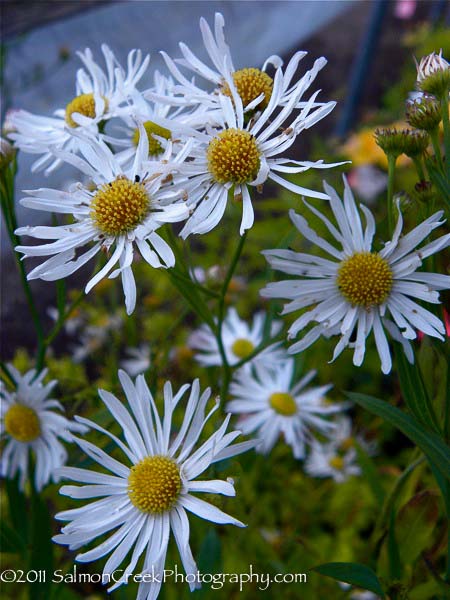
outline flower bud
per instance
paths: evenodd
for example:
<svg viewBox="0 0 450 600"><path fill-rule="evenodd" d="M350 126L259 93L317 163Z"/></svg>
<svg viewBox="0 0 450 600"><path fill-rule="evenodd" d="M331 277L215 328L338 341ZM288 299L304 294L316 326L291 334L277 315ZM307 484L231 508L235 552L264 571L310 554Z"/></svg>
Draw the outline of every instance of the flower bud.
<svg viewBox="0 0 450 600"><path fill-rule="evenodd" d="M431 133L437 129L442 118L442 114L439 102L432 96L423 95L421 98L411 102L407 102L406 109L406 119L411 126Z"/></svg>
<svg viewBox="0 0 450 600"><path fill-rule="evenodd" d="M419 201L425 204L429 204L436 200L437 196L435 189L430 181L421 181L415 184L414 191L414 197Z"/></svg>
<svg viewBox="0 0 450 600"><path fill-rule="evenodd" d="M429 145L429 135L424 131L406 129L398 130L395 128L377 128L375 132L376 143L380 146L387 156L391 156L396 158L403 153L410 157L414 157L423 153Z"/></svg>
<svg viewBox="0 0 450 600"><path fill-rule="evenodd" d="M2 170L6 168L10 164L13 159L15 155L15 150L11 144L6 138L0 137L0 169Z"/></svg>
<svg viewBox="0 0 450 600"><path fill-rule="evenodd" d="M417 66L417 83L419 88L423 91L444 99L448 96L450 84L450 65L442 56L442 49L438 54L432 53L422 58Z"/></svg>

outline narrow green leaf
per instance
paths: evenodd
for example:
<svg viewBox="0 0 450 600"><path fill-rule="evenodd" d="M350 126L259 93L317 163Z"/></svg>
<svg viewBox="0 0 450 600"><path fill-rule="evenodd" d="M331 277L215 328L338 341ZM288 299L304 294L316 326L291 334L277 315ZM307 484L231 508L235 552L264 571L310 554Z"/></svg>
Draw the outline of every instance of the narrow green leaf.
<svg viewBox="0 0 450 600"><path fill-rule="evenodd" d="M357 563L334 562L332 563L327 563L314 567L313 570L321 574L339 581L343 581L352 585L372 592L385 599L385 596L380 582L374 571L370 568L364 565Z"/></svg>
<svg viewBox="0 0 450 600"><path fill-rule="evenodd" d="M439 434L440 430L436 415L434 411L420 372L420 368L416 365L411 365L406 358L403 350L398 343L395 347L395 352L402 394L405 402L409 409L415 417Z"/></svg>
<svg viewBox="0 0 450 600"><path fill-rule="evenodd" d="M11 528L3 519L0 523L0 547L2 552L7 553L18 553L22 555L24 554L26 548L23 540L15 529Z"/></svg>
<svg viewBox="0 0 450 600"><path fill-rule="evenodd" d="M450 450L441 438L433 432L428 430L413 418L397 408L392 406L386 402L368 395L356 393L348 392L347 396L354 402L388 422L393 426L397 428L420 448L427 457L430 463L445 477L450 479Z"/></svg>
<svg viewBox="0 0 450 600"><path fill-rule="evenodd" d="M412 497L401 509L398 514L397 521L395 526L396 538L401 541L401 546L399 549L400 557L405 565L412 565L422 552L432 543L432 539L439 515L438 493L428 490L426 490Z"/></svg>
<svg viewBox="0 0 450 600"><path fill-rule="evenodd" d="M49 598L51 582L53 570L53 549L51 523L52 523L49 510L42 496L32 489L31 516L31 551L29 559L29 569L38 571L43 569L46 573L45 581L38 583L30 583L30 597L34 600L46 600Z"/></svg>
<svg viewBox="0 0 450 600"><path fill-rule="evenodd" d="M393 509L391 512L388 532L387 541L387 549L389 565L389 576L391 581L401 580L403 571L399 548L396 537L395 524L395 512Z"/></svg>
<svg viewBox="0 0 450 600"><path fill-rule="evenodd" d="M18 537L22 540L23 548L24 550L26 548L28 539L28 529L27 506L25 495L20 491L18 483L18 478L12 479L5 479L5 487L8 498L9 514L11 519L11 523Z"/></svg>

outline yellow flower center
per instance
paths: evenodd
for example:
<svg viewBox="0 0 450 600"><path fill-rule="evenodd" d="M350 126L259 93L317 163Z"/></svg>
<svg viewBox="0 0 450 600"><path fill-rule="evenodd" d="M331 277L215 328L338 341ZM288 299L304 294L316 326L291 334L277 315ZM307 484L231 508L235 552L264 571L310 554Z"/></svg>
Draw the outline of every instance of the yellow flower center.
<svg viewBox="0 0 450 600"><path fill-rule="evenodd" d="M354 446L354 439L351 437L349 437L342 441L340 448L343 452L345 452Z"/></svg>
<svg viewBox="0 0 450 600"><path fill-rule="evenodd" d="M171 509L175 503L181 490L181 479L179 469L175 461L166 456L157 455L147 457L131 468L130 474L128 480L128 494L133 505L143 512L157 514L165 512Z"/></svg>
<svg viewBox="0 0 450 600"><path fill-rule="evenodd" d="M252 353L254 349L254 345L250 340L242 338L238 338L233 344L231 348L232 351L235 356L241 359L245 358Z"/></svg>
<svg viewBox="0 0 450 600"><path fill-rule="evenodd" d="M393 273L388 263L376 253L364 252L359 252L343 261L339 268L337 278L337 285L341 293L347 301L354 305L369 307L373 305L379 305L383 303L389 295L392 288L393 280Z"/></svg>
<svg viewBox="0 0 450 600"><path fill-rule="evenodd" d="M149 145L149 155L153 156L157 156L163 152L163 148L161 144L153 135L154 134L167 140L171 139L171 131L151 121L145 121L143 125L147 134ZM132 140L135 146L137 146L139 142L140 137L140 133L138 128L136 128L133 133Z"/></svg>
<svg viewBox="0 0 450 600"><path fill-rule="evenodd" d="M343 458L339 456L335 456L329 460L329 465L333 468L340 471L343 470L344 466L345 466Z"/></svg>
<svg viewBox="0 0 450 600"><path fill-rule="evenodd" d="M294 415L297 411L297 407L296 403L294 399L289 393L281 392L274 392L269 398L269 403L272 408L278 413L285 416L290 416Z"/></svg>
<svg viewBox="0 0 450 600"><path fill-rule="evenodd" d="M217 183L233 183L237 184L249 182L255 179L260 167L260 153L255 138L247 131L231 128L221 132L215 137L211 141L208 146L206 154L208 163L208 169Z"/></svg>
<svg viewBox="0 0 450 600"><path fill-rule="evenodd" d="M273 85L273 79L266 73L256 68L244 68L233 73L233 80L244 107L245 107L262 93L264 93L264 99L259 103L258 108L263 109L268 105L272 93ZM232 97L228 83L224 83L221 90L225 96Z"/></svg>
<svg viewBox="0 0 450 600"><path fill-rule="evenodd" d="M93 221L95 226L102 232L108 235L119 235L132 230L146 218L150 208L150 199L143 184L138 182L133 182L122 176L112 182L99 187L92 200L90 216Z"/></svg>
<svg viewBox="0 0 450 600"><path fill-rule="evenodd" d="M96 115L95 108L95 101L93 93L83 94L76 97L66 106L65 117L66 122L70 127L75 128L79 126L72 118L72 113L79 113L85 116L93 119ZM108 111L108 103L107 99L103 97L105 104L104 112Z"/></svg>
<svg viewBox="0 0 450 600"><path fill-rule="evenodd" d="M39 437L41 430L39 417L33 409L27 406L20 404L13 404L7 411L4 418L4 424L6 432L15 439L20 442L30 442Z"/></svg>

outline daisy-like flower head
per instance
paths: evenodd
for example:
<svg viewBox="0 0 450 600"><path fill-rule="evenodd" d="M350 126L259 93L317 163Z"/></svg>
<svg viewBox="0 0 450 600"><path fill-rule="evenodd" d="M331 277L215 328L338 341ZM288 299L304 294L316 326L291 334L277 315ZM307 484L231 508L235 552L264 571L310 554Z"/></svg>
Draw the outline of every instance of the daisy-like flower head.
<svg viewBox="0 0 450 600"><path fill-rule="evenodd" d="M107 253L107 262L90 280L86 287L86 294L119 263L119 267L111 273L110 277L121 275L125 298L127 313L133 313L136 300L136 286L132 272L133 248L137 247L144 259L153 267L171 267L176 262L172 250L156 231L162 224L183 220L187 215L187 209L183 200L185 191L169 182L171 171L176 170L189 150L189 143L168 164L172 151L169 145L160 162L148 162L148 140L143 124L137 122L141 134L133 164L125 169L103 141L84 136L80 149L84 159L62 151L57 151L57 156L78 168L91 179L95 186L93 190L78 184L71 193L45 188L27 192L31 195L21 201L25 207L52 212L72 215L75 222L71 225L27 227L19 228L16 233L37 238L57 240L51 243L33 246L19 246L15 249L27 256L52 256L28 273L28 279L56 280L70 275L102 250ZM90 242L95 244L87 251L76 256L76 251Z"/></svg>
<svg viewBox="0 0 450 600"><path fill-rule="evenodd" d="M226 358L229 365L234 365L251 355L262 343L264 339L264 328L266 316L263 312L259 312L254 315L251 326L245 321L240 318L235 308L230 308L222 324L222 339ZM188 341L188 346L199 352L194 356L200 364L207 367L222 365L222 359L216 337L207 324L203 324L200 328L191 334ZM280 343L275 343L264 350L246 364L257 362L267 366L271 366L286 359L285 349L280 348ZM282 321L274 321L271 325L271 337L277 335L282 327Z"/></svg>
<svg viewBox="0 0 450 600"><path fill-rule="evenodd" d="M83 418L77 419L111 438L127 458L123 464L83 438L75 440L83 452L111 473L67 467L61 470L61 476L88 485L78 486L68 485L61 488L61 493L74 498L101 498L83 506L56 514L57 519L69 522L53 540L68 546L72 551L115 529L106 541L75 557L78 562L90 562L111 553L103 570L104 575L114 572L130 552L130 561L124 569L123 577L110 589L116 588L127 580L127 574L133 573L140 557L145 553L141 572L158 574L152 583L141 583L136 598L150 600L158 597L170 533L173 533L186 574L191 575L191 591L200 586L193 576L198 570L189 545L189 525L187 511L214 523L244 526L241 522L193 494L197 492L235 496L232 480L197 480L211 464L241 453L255 446L253 441L232 444L241 433L237 431L226 433L230 415L224 421L220 428L198 447L198 439L206 423L217 408L218 404L205 416L205 409L210 396L210 389L200 394L198 379L193 382L185 409L183 422L177 433L173 435L171 429L173 412L190 386L185 384L174 396L170 383L166 383L164 389L164 418L160 418L153 398L142 375L134 383L123 371L119 371L119 377L128 400L129 410L113 395L103 390L99 392L103 401L122 429L125 442L101 427Z"/></svg>
<svg viewBox="0 0 450 600"><path fill-rule="evenodd" d="M328 62L322 57L316 61L312 69L308 71L298 80L293 83L295 74L300 61L306 56L307 52L300 51L295 53L283 73L281 69L283 62L279 56L273 55L266 60L261 68L247 67L238 70L234 68L230 49L225 40L224 31L224 19L221 13L215 13L214 33L204 18L200 19L200 27L205 48L212 63L212 68L204 63L183 43L178 44L184 58L173 61L164 51L162 54L171 73L180 84L173 89L182 97L178 100L179 104L205 104L213 112L219 108L218 97L219 93L227 96L232 99L237 95L249 116L264 110L268 105L272 97L275 85L273 77L266 72L269 67L275 68L281 77L280 90L277 96L277 106L283 106L289 102L292 95L296 96L296 108L303 108L307 103L301 100L302 95L310 86L319 72ZM198 86L182 74L176 63L181 65L190 71L200 76L216 89L213 91ZM177 102L173 97L165 101ZM324 105L321 103L314 103L315 107ZM297 93L298 88L302 88L302 94Z"/></svg>
<svg viewBox="0 0 450 600"><path fill-rule="evenodd" d="M307 384L314 378L316 371L311 371L298 382L293 381L295 364L292 358L272 369L255 362L253 370L238 370L231 384L230 394L234 399L226 405L226 411L240 415L239 427L246 434L257 431L261 442L257 450L265 454L269 453L282 433L287 444L291 446L295 458L302 459L305 455L305 444L311 441L311 432L316 431L325 435L330 435L336 425L326 417L347 408L347 404L333 404L327 401L325 395L332 385L306 388Z"/></svg>
<svg viewBox="0 0 450 600"><path fill-rule="evenodd" d="M244 125L244 110L239 96L235 93L232 99L219 94L219 101L225 127L201 132L177 124L181 135L192 136L197 142L191 153L192 160L184 164L181 173L188 178L185 185L188 195L188 205L193 212L180 234L184 238L193 233L206 233L218 224L226 209L229 193L232 192L235 201L242 203L241 235L254 224L254 213L250 190L261 190L261 186L269 179L291 191L315 198L328 199L328 195L292 183L280 176L287 173L300 173L312 168L323 169L330 168L342 163L326 164L321 160L315 162L294 160L276 157L292 146L298 134L313 125L331 111L335 103L329 103L312 111L315 94L297 115L291 117L297 97L302 89L297 90L283 109L274 115L282 89L282 77L276 72L271 100L257 120L252 120Z"/></svg>
<svg viewBox="0 0 450 600"><path fill-rule="evenodd" d="M289 337L293 338L311 323L316 322L303 338L288 349L289 353L301 352L322 335L340 332L341 338L335 348L333 360L348 346L354 346L353 364L360 366L364 360L366 338L373 331L383 373L389 373L392 365L385 329L394 340L401 342L409 362L414 360L409 340L417 338L417 330L442 340L445 327L439 318L416 302L422 300L435 304L439 303L438 290L450 288L450 276L418 271L424 259L450 245L450 233L417 248L435 229L442 224L443 211L438 211L401 238L403 221L400 211L392 239L377 253L373 248L375 221L373 215L364 205L360 205L366 221L364 229L350 188L344 177L345 189L343 202L332 187L324 184L330 198L330 204L337 226L319 211L305 202L308 207L325 225L340 248L320 237L308 224L305 218L290 211L291 220L302 235L327 253L331 259L289 250L270 250L263 253L273 268L295 276L297 278L269 284L260 292L266 298L283 298L291 300L283 309L285 314L313 306L295 321L289 330ZM350 342L353 332L357 333L355 341Z"/></svg>
<svg viewBox="0 0 450 600"><path fill-rule="evenodd" d="M67 452L60 440L72 442L72 432L86 432L86 426L70 421L59 412L64 410L57 400L48 398L57 381L42 384L48 371L42 371L37 377L34 369L22 375L10 364L8 368L17 386L14 391L8 391L0 382L0 434L4 445L0 462L1 475L13 479L19 472L19 482L22 490L29 475L29 456L32 451L35 465L34 482L36 490L40 491L50 480L57 481L59 478L55 470L65 464L67 457Z"/></svg>
<svg viewBox="0 0 450 600"><path fill-rule="evenodd" d="M43 155L32 165L32 171L39 171L45 168L47 175L61 165L63 160L55 154L54 150L63 150L77 154L82 143L79 137L72 134L76 131L87 131L93 134L98 134L100 123L107 121L127 109L126 100L128 95L133 93L137 84L142 77L149 63L149 55L143 59L141 51L132 50L128 56L126 73L122 68L108 46L101 45L106 65L106 71L97 64L90 49L77 53L85 67L78 70L76 78L76 93L74 98L68 102L67 107L56 110L53 117L36 115L24 110L15 111L11 117L11 124L13 131L9 135L19 149L29 153Z"/></svg>
<svg viewBox="0 0 450 600"><path fill-rule="evenodd" d="M417 86L424 92L435 95L444 99L448 99L450 83L450 64L442 55L442 48L438 54L434 52L422 58L417 65Z"/></svg>
<svg viewBox="0 0 450 600"><path fill-rule="evenodd" d="M140 136L140 131L136 126L135 117L142 121L148 138L149 148L149 160L159 159L164 152L168 140L173 140L173 133L170 124L170 120L176 120L194 127L204 123L206 107L199 105L195 110L191 109L187 110L183 107L174 108L167 102L156 101L151 98L147 99L145 95L141 93L136 89L130 91L121 85L119 89L123 89L123 95L127 95L129 107L128 111L120 111L119 116L126 126L118 126L118 135L103 135L103 139L118 148L123 148L118 155L118 160L125 164L133 159ZM172 97L173 80L156 71L154 75L154 85L152 89L147 91L147 96L151 93L160 98L168 98ZM160 125L161 119L165 122L164 126Z"/></svg>
<svg viewBox="0 0 450 600"><path fill-rule="evenodd" d="M356 443L370 454L374 454L374 445L367 442L362 436L358 435L356 437L352 435L352 422L350 418L341 416L336 420L335 425L329 440L323 444L316 439L312 442L310 451L305 462L305 471L312 476L317 477L332 477L336 483L341 483L347 479L352 475L358 475L362 472L357 462Z"/></svg>

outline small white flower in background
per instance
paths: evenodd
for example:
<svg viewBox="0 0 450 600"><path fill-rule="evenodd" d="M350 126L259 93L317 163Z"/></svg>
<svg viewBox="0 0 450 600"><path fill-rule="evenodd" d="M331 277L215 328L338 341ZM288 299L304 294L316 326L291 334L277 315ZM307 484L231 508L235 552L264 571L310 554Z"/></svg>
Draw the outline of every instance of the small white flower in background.
<svg viewBox="0 0 450 600"><path fill-rule="evenodd" d="M434 229L443 224L443 211L438 211L401 238L403 221L400 211L393 236L379 253L371 249L375 231L374 215L363 205L359 205L367 222L364 230L350 187L344 177L345 189L343 203L332 187L324 183L325 189L330 196L330 205L337 223L337 228L320 212L305 201L306 206L319 218L342 249L338 249L316 233L302 216L290 211L291 220L302 235L330 255L333 259L287 250L268 250L263 253L273 268L295 276L297 278L268 284L261 292L262 297L290 299L283 309L283 315L312 306L299 317L288 330L289 339L294 337L312 322L318 323L307 332L303 339L293 344L287 351L292 354L303 351L323 335L327 335L339 328L341 337L334 350L333 361L347 346L354 347L353 364L360 366L364 359L366 338L373 331L383 373L390 373L392 362L385 329L395 341L401 343L409 361L413 363L414 358L409 340L416 339L418 330L443 341L444 325L436 316L415 301L417 299L439 304L438 290L450 288L450 276L418 271L424 260L450 244L450 233L420 247L416 248ZM355 330L357 335L354 343L349 340Z"/></svg>
<svg viewBox="0 0 450 600"><path fill-rule="evenodd" d="M119 313L110 315L104 314L97 320L96 324L89 325L85 327L80 336L79 343L75 345L71 348L72 352L72 358L75 363L81 363L89 356L104 346L110 337L111 333L118 330L123 324L123 316Z"/></svg>
<svg viewBox="0 0 450 600"><path fill-rule="evenodd" d="M222 325L222 338L225 354L229 365L234 365L246 358L263 343L264 329L266 316L262 311L255 314L251 325L240 318L235 308L229 308ZM188 340L188 346L197 351L195 358L202 366L222 366L222 359L216 337L207 324L203 324L200 328L192 333ZM280 347L280 343L276 343L267 347L247 364L257 362L269 367L286 359L286 351ZM270 337L276 336L281 330L282 321L274 321L271 325Z"/></svg>
<svg viewBox="0 0 450 600"><path fill-rule="evenodd" d="M71 316L64 321L64 330L69 336L73 336L83 325L85 320L85 317L75 311L74 311ZM48 316L56 323L60 316L58 309L54 307L48 307L47 312Z"/></svg>
<svg viewBox="0 0 450 600"><path fill-rule="evenodd" d="M316 477L331 477L338 483L345 481L350 475L358 475L362 472L357 462L357 453L355 447L357 443L367 454L371 455L376 452L376 443L367 441L361 434L353 435L352 430L352 422L350 418L341 416L335 422L335 427L329 441L322 443L315 439L312 444L304 465L305 471L310 475Z"/></svg>
<svg viewBox="0 0 450 600"><path fill-rule="evenodd" d="M230 396L234 399L226 404L226 410L240 416L238 425L245 435L256 431L261 443L256 449L265 454L269 453L282 434L285 442L292 447L294 457L298 459L304 458L306 444L310 443L312 438L311 432L316 431L326 436L331 434L337 425L326 417L348 408L348 403L332 404L326 400L326 392L332 388L331 384L318 387L306 387L316 374L313 370L297 382L293 380L295 365L294 359L289 359L272 370L255 362L253 371L240 369L235 375L230 387Z"/></svg>
<svg viewBox="0 0 450 600"><path fill-rule="evenodd" d="M24 110L16 110L10 117L10 125L13 131L9 136L20 150L29 153L43 155L32 165L32 172L46 169L47 176L64 162L60 157L56 156L55 150L63 150L77 154L80 150L80 138L72 134L76 131L87 131L96 135L99 131L99 124L117 116L121 112L130 110L126 101L128 95L133 93L137 84L146 70L149 62L148 54L143 60L141 50L132 50L128 56L126 73L121 67L110 48L104 44L102 48L106 66L105 72L94 59L90 49L77 53L85 67L78 70L76 78L76 96L63 108L56 110L53 117L36 115ZM121 85L117 85L120 79Z"/></svg>
<svg viewBox="0 0 450 600"><path fill-rule="evenodd" d="M128 358L121 361L120 365L130 376L134 377L148 370L151 364L150 347L148 344L142 344L136 348L127 348L125 351L128 357Z"/></svg>
<svg viewBox="0 0 450 600"><path fill-rule="evenodd" d="M178 101L180 105L203 103L209 107L214 115L214 108L220 112L218 93L233 97L237 92L244 108L252 115L257 111L261 112L266 108L273 94L274 78L266 72L269 67L276 69L280 77L280 93L277 99L277 106L284 106L290 101L292 94L297 96L296 108L302 108L308 103L300 99L315 79L318 73L328 62L322 57L315 61L313 68L305 73L301 78L294 82L297 68L300 62L308 53L303 51L296 52L282 73L283 60L278 56L272 55L264 63L261 69L249 67L238 70L234 68L230 50L225 40L224 31L224 19L222 13L216 13L214 21L214 34L204 18L200 18L200 27L205 48L213 65L212 69L196 57L185 43L178 44L184 58L173 61L165 52L161 52L172 75L180 84L173 89L182 97ZM176 63L206 80L208 90L204 89L183 75ZM314 103L314 107L323 106L324 103ZM216 87L211 94L211 84ZM303 93L298 94L299 87Z"/></svg>
<svg viewBox="0 0 450 600"><path fill-rule="evenodd" d="M387 187L388 178L386 174L372 165L361 165L351 170L347 175L349 184L354 192L364 201L371 205L375 202L376 199Z"/></svg>
<svg viewBox="0 0 450 600"><path fill-rule="evenodd" d="M63 406L56 400L48 397L56 384L55 380L44 385L43 382L48 370L42 371L36 378L36 370L31 370L22 376L12 365L7 366L17 386L16 390L10 392L0 382L0 434L4 445L0 462L0 471L2 476L13 478L19 473L19 483L22 490L29 475L30 450L34 458L34 485L38 492L51 480L58 481L59 477L55 470L65 464L67 452L60 440L72 442L72 432L86 432L86 426L70 421L61 414Z"/></svg>
<svg viewBox="0 0 450 600"><path fill-rule="evenodd" d="M157 229L166 223L177 222L186 218L188 212L184 202L184 190L165 181L170 174L184 159L189 146L179 152L170 164L164 162L148 161L148 138L141 122L136 122L141 133L133 164L126 168L122 167L103 140L80 136L83 142L79 149L84 158L60 151L57 155L80 170L92 179L95 190L80 185L71 192L42 188L28 192L29 196L20 202L29 208L74 216L75 223L53 227L43 226L18 228L16 234L57 241L35 246L18 246L16 250L23 253L25 257L52 256L28 273L28 279L41 279L52 281L67 277L102 251L107 255L107 262L88 282L85 289L87 293L106 276L112 278L121 275L127 313L132 314L136 303L136 285L132 271L133 251L137 247L145 261L155 268L174 266L175 258L170 246L157 234ZM94 242L93 246L83 253L77 253L84 245ZM161 160L171 157L170 143ZM118 262L120 266L111 272Z"/></svg>
<svg viewBox="0 0 450 600"><path fill-rule="evenodd" d="M111 474L66 466L60 472L63 477L86 485L79 486L67 485L59 490L62 494L79 499L101 498L84 506L57 514L56 519L70 522L62 528L62 533L53 537L54 541L75 550L115 529L108 539L76 557L78 562L91 562L111 553L103 569L103 575L114 573L129 554L129 562L123 569L123 575L110 589L114 589L126 582L128 574L133 573L139 559L145 552L142 573L156 573L153 583L140 583L137 598L149 600L157 598L160 588L170 534L173 533L186 574L190 576L191 591L201 586L194 576L198 570L189 545L189 523L187 511L214 523L244 526L241 522L193 494L197 492L234 496L235 492L232 480L196 480L213 463L235 456L255 446L253 441L232 444L240 434L239 430L226 433L230 416L226 417L219 429L199 446L197 441L207 422L218 407L218 403L205 415L210 389L200 394L199 381L195 380L192 385L183 385L174 396L169 381L164 385L164 417L160 418L155 403L142 375L134 383L123 371L119 371L119 377L128 401L129 409L111 393L100 390L101 398L122 429L125 443L98 425L79 416L77 420L108 436L126 456L123 463L84 439L75 439L81 450ZM172 432L172 414L190 386L190 396L185 404L184 418L180 428Z"/></svg>
<svg viewBox="0 0 450 600"><path fill-rule="evenodd" d="M259 191L265 182L270 180L293 192L314 198L329 199L326 194L297 185L285 179L283 175L302 172L312 169L327 169L344 163L325 164L323 160L312 161L300 161L278 156L293 145L298 135L315 124L332 110L334 103L329 103L312 111L314 101L308 102L296 116L292 116L297 96L293 94L286 106L275 115L277 100L281 95L280 78L276 73L271 101L257 120L251 120L245 125L243 105L238 95L232 99L219 94L219 100L224 126L220 129L209 128L202 132L183 125L180 121L172 122L175 134L195 140L190 157L180 168L180 174L186 177L185 187L188 195L187 204L192 213L179 235L184 238L193 233L202 234L209 232L219 223L225 211L231 192L235 202L242 203L241 235L254 224L254 212L250 190Z"/></svg>

